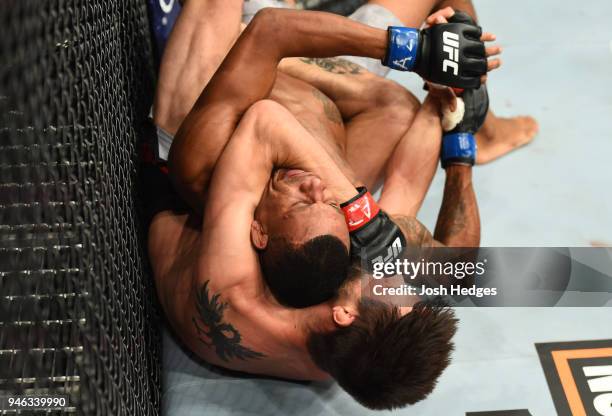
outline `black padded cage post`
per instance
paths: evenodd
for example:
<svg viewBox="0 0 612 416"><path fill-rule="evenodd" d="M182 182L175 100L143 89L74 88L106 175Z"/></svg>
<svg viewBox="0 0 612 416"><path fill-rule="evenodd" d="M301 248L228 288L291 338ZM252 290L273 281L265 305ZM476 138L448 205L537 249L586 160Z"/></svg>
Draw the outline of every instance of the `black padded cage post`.
<svg viewBox="0 0 612 416"><path fill-rule="evenodd" d="M154 289L146 261L143 228L139 222L137 175L137 144L146 134L146 120L152 100L155 80L145 0L1 0L0 9L0 395L68 395L68 407L53 412L31 411L17 414L159 415L160 393L160 341Z"/></svg>

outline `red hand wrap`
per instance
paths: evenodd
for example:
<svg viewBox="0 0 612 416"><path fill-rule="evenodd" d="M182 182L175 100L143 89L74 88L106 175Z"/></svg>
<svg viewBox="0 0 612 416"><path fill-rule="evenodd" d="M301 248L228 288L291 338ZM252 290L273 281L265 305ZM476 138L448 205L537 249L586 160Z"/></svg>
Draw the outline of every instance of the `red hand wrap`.
<svg viewBox="0 0 612 416"><path fill-rule="evenodd" d="M380 209L373 197L365 188L361 188L360 193L353 199L341 205L341 208L344 214L346 223L350 233L362 227L378 214Z"/></svg>

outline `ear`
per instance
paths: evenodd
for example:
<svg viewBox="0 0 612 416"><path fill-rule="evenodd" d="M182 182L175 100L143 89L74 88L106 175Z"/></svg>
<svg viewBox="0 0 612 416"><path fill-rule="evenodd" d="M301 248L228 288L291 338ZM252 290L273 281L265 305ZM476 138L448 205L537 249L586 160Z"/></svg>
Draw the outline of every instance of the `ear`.
<svg viewBox="0 0 612 416"><path fill-rule="evenodd" d="M258 250L262 250L266 248L268 241L268 235L264 230L262 226L257 220L253 220L251 227L251 239L252 243Z"/></svg>
<svg viewBox="0 0 612 416"><path fill-rule="evenodd" d="M357 315L356 311L352 308L347 306L334 306L332 310L333 319L335 323L339 326L343 327L347 327L351 325L354 321Z"/></svg>

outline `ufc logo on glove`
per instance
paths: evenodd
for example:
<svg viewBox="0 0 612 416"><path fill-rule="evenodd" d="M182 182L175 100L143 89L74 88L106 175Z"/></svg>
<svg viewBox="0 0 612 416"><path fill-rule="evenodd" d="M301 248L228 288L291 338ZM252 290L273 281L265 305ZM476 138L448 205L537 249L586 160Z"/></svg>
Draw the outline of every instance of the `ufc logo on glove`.
<svg viewBox="0 0 612 416"><path fill-rule="evenodd" d="M458 76L459 70L459 66L458 62L459 54L459 35L451 32L445 31L443 34L443 51L448 55L448 59L444 59L443 64L443 71L448 72L449 67L453 69L453 74Z"/></svg>
<svg viewBox="0 0 612 416"><path fill-rule="evenodd" d="M395 26L388 27L388 44L386 53L382 61L384 65L397 70L415 72L428 81L447 86L465 89L476 88L480 87L481 77L487 73L487 61L484 43L481 39L482 31L466 13L457 12L449 19L449 23L438 24L421 30L407 27Z"/></svg>

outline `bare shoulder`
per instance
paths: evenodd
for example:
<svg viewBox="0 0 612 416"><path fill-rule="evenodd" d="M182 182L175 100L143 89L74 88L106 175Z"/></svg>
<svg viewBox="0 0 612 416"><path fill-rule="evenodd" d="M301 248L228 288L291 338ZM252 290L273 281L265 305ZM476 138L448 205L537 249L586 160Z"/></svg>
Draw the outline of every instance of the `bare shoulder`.
<svg viewBox="0 0 612 416"><path fill-rule="evenodd" d="M169 265L175 258L182 248L191 246L193 242L199 238L200 232L200 226L197 218L190 214L177 214L170 210L166 210L160 212L154 216L149 226L148 233L148 252L153 269L156 274L164 274Z"/></svg>
<svg viewBox="0 0 612 416"><path fill-rule="evenodd" d="M195 351L200 351L202 356L211 362L231 368L241 368L243 364L266 357L264 353L255 349L248 341L251 337L243 333L237 324L241 321L239 314L234 312L234 305L230 303L230 298L225 293L217 291L210 280L206 280L193 288L193 294L190 311L185 317L190 327L191 343Z"/></svg>
<svg viewBox="0 0 612 416"><path fill-rule="evenodd" d="M208 267L202 267L201 260L200 232L189 215L176 215L169 211L164 211L155 217L149 229L149 252L154 273L158 295L168 321L179 337L191 347L194 352L204 359L212 363L226 366L231 361L236 360L243 361L262 358L264 354L246 346L241 332L235 324L236 317L226 292L225 283L219 275L205 277Z"/></svg>
<svg viewBox="0 0 612 416"><path fill-rule="evenodd" d="M193 273L194 260L197 256L196 246L201 234L195 218L188 214L177 214L169 210L157 214L150 223L148 234L148 253L158 296L164 310L169 317L177 315L177 292L184 286L188 287Z"/></svg>

